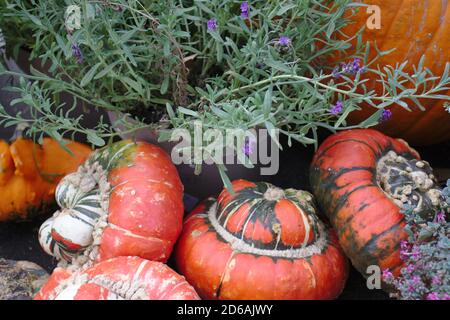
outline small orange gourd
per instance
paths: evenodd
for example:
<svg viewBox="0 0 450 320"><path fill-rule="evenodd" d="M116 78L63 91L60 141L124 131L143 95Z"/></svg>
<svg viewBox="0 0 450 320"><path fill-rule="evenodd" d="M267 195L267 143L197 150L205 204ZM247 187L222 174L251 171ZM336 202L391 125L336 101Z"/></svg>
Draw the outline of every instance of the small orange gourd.
<svg viewBox="0 0 450 320"><path fill-rule="evenodd" d="M66 147L72 154L63 149L56 140L44 137L42 145L36 144L30 140L19 138L10 144L0 139L0 221L31 218L37 212L48 204L54 202L54 195L56 186L60 179L67 174L76 170L79 165L84 162L91 152L89 146L76 142L67 142Z"/></svg>

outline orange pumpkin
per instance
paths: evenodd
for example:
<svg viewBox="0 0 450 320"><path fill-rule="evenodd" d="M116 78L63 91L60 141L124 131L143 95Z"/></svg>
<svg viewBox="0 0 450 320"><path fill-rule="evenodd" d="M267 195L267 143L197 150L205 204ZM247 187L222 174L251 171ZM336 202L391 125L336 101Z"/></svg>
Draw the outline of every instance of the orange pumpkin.
<svg viewBox="0 0 450 320"><path fill-rule="evenodd" d="M319 220L312 195L305 191L290 189L284 190L264 182L252 182L245 180L236 180L232 182L234 195L224 189L217 199L210 198L199 205L185 220L183 230L178 243L175 256L178 269L194 287L200 296L205 299L234 300L267 300L290 299L294 300L333 299L339 295L344 287L348 272L348 263L337 241L336 234Z"/></svg>
<svg viewBox="0 0 450 320"><path fill-rule="evenodd" d="M191 285L181 276L166 265L160 262L146 260L138 257L123 256L100 262L85 270L79 270L73 271L61 268L56 268L48 281L36 295L35 300L199 300L199 297Z"/></svg>
<svg viewBox="0 0 450 320"><path fill-rule="evenodd" d="M450 27L450 3L443 1L408 0L402 1L372 0L357 0L360 2L371 5L377 5L381 10L381 28L371 30L366 27L362 35L363 42L369 41L371 46L370 61L376 54L374 47L375 42L380 50L385 51L396 47L395 51L379 59L377 63L380 68L386 65L393 65L408 61L408 65L405 70L409 73L413 72L413 66L417 66L422 55L426 57L424 66L428 68L436 75L441 76L446 64L450 59L450 43L449 39ZM412 113L397 105L391 106L392 118L388 121L382 123L376 128L391 136L402 138L414 145L427 145L441 142L450 138L450 115L443 107L444 101L436 100L420 101L426 110L422 112L418 107L410 105ZM353 22L342 30L347 36L352 36L365 25L371 14L367 12L366 8L362 6L356 16L352 17ZM358 123L374 113L375 109L365 105L361 111L353 112L349 118L352 123ZM367 83L368 89L374 89L382 95L382 88L373 78L370 83ZM439 94L450 94L448 90Z"/></svg>
<svg viewBox="0 0 450 320"><path fill-rule="evenodd" d="M420 155L403 140L391 138L377 131L369 129L357 129L340 132L329 137L320 145L311 163L310 180L312 189L319 205L337 232L340 244L356 269L366 276L368 266L377 264L382 270L389 269L398 275L403 265L400 255L400 242L407 239L405 228L405 217L400 210L406 205L413 207L415 213L426 219L432 217L439 204L441 195L431 168L427 162L420 159Z"/></svg>
<svg viewBox="0 0 450 320"><path fill-rule="evenodd" d="M145 259L166 262L181 231L183 216L183 186L176 169L167 153L157 146L141 141L122 140L111 144L94 152L75 172L65 176L57 186L55 196L60 209L43 223L39 231L39 241L46 252L60 260L66 261L75 266L85 266L117 256L138 256Z"/></svg>
<svg viewBox="0 0 450 320"><path fill-rule="evenodd" d="M25 219L40 211L45 205L54 202L54 196L56 185L63 176L75 170L91 153L91 149L87 146L83 144L75 142L69 142L66 146L72 153L71 155L59 145L58 142L50 138L44 138L42 146L34 143L30 140L19 138L10 145L6 142L0 139L0 192L2 196L0 200L0 221L15 219Z"/></svg>

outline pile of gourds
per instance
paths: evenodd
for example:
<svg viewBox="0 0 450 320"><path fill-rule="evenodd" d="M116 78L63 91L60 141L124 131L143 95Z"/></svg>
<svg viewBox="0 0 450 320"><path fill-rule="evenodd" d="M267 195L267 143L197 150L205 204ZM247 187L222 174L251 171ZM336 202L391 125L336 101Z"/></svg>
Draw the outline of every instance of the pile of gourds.
<svg viewBox="0 0 450 320"><path fill-rule="evenodd" d="M39 229L39 240L44 250L61 262L35 298L40 299L200 299L333 299L339 296L345 285L348 274L348 256L356 269L365 275L368 266L375 265L398 274L402 266L399 243L406 238L404 215L399 210L406 203L415 206L417 214L428 215L439 203L441 195L430 167L405 141L391 138L375 130L358 129L338 133L325 140L316 152L311 165L310 178L313 193L292 189L284 190L268 183L237 180L232 182L232 191L225 189L216 197L205 199L183 220L183 188L175 167L166 153L158 147L144 142L120 141L95 151L73 172L61 179L55 190L55 198L60 208ZM175 265L180 275L165 264L172 253L175 244Z"/></svg>
<svg viewBox="0 0 450 320"><path fill-rule="evenodd" d="M34 299L333 299L339 296L345 285L348 274L348 256L356 269L365 275L368 266L373 265L399 273L402 266L399 243L406 238L404 215L399 210L406 203L415 206L417 214L428 215L439 203L441 195L430 167L405 141L391 138L372 129L358 129L338 133L325 140L316 152L311 165L310 178L313 193L292 189L282 189L268 183L237 180L232 182L232 191L225 189L217 196L204 200L183 220L183 187L175 167L166 153L158 147L144 142L120 141L95 151L73 172L61 179L53 192L60 209L43 223L39 231L39 240L43 249L59 261L59 265ZM172 253L175 245L174 260L179 274L165 264Z"/></svg>

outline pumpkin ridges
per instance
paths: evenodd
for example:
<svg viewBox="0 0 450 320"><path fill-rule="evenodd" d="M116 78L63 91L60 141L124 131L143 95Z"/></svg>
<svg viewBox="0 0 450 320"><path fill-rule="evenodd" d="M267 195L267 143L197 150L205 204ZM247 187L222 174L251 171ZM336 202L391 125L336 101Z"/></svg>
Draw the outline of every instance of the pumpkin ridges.
<svg viewBox="0 0 450 320"><path fill-rule="evenodd" d="M245 235L245 229L243 230L244 226L244 224L245 226L250 214L249 209L250 207L248 203L246 203L241 206L238 209L234 214L230 217L226 226L228 231L235 234L241 232Z"/></svg>
<svg viewBox="0 0 450 320"><path fill-rule="evenodd" d="M40 242L47 252L68 261L73 266L86 265L117 256L133 255L152 260L167 261L182 227L183 208L182 195L183 187L175 167L166 153L160 148L144 142L134 142L127 140L113 143L95 152L76 172L66 176L59 186L57 198L61 208L60 214L44 223L40 233ZM60 234L66 238L60 241L47 237L49 230L60 227ZM65 243L69 241L84 245L76 252L66 252ZM55 242L58 246L48 247L51 241ZM87 220L84 224L78 221ZM78 232L70 232L70 228Z"/></svg>
<svg viewBox="0 0 450 320"><path fill-rule="evenodd" d="M126 229L137 235L145 237L156 237L167 240L175 241L181 231L182 223L179 218L183 213L183 207L179 201L179 194L162 183L148 183L144 180L138 181L130 181L126 184L122 184L113 190L110 196L110 209L108 219L109 222ZM123 201L121 194L131 193L133 193L134 201ZM169 224L172 228L166 228Z"/></svg>
<svg viewBox="0 0 450 320"><path fill-rule="evenodd" d="M420 111L424 114L420 118L416 119L409 124L403 131L399 131L398 135L403 137L409 141L414 141L414 139L417 139L417 131L426 126L430 123L433 123L433 127L438 128L444 128L449 126L448 124L450 120L447 113L444 108L444 101L437 101L434 103L428 102L425 111ZM436 144L442 141L442 133L438 130L429 130L422 135L429 141L428 144ZM440 93L443 95L450 95L450 89L449 91Z"/></svg>
<svg viewBox="0 0 450 320"><path fill-rule="evenodd" d="M329 244L327 247L326 254L319 256L313 256L310 261L310 265L314 275L319 275L320 273L321 281L316 282L317 286L322 286L322 288L316 290L316 293L322 293L321 297L314 295L314 299L332 299L340 294L344 287L348 274L348 264L346 259L343 259L343 252L337 245L337 240L333 230L330 230L329 235ZM345 274L344 276L338 274L334 271L337 270L344 270ZM330 286L327 284L333 284Z"/></svg>
<svg viewBox="0 0 450 320"><path fill-rule="evenodd" d="M425 2L420 0L408 1L402 5L395 1L386 1L378 0L360 1L372 5L378 5L381 9L381 29L370 30L366 28L362 35L362 40L371 42L371 50L369 60L373 58L375 54L373 43L378 42L380 50L397 49L393 52L379 59L377 63L380 67L408 61L405 71L409 73L413 70L412 66L417 65L422 55L426 54L425 65L436 75L441 75L449 58L450 49L446 34L450 27L450 5L444 2L436 1L426 2L427 7L424 8ZM438 143L450 138L450 118L442 106L442 102L437 104L432 100L428 99L421 101L425 107L425 112L419 110L416 106L412 106L413 112L409 112L398 105L391 107L392 115L391 120L380 124L376 127L389 135L406 139L411 143L419 145ZM363 8L352 20L356 22L355 25L346 26L342 30L344 34L352 35L365 24L369 16ZM353 112L349 115L350 123L355 124L359 123L375 112L374 108L364 105L362 110ZM370 81L366 83L368 89L375 89L378 93L382 94L382 86L375 81L375 76L369 76ZM414 36L406 36L410 30ZM388 28L389 23L393 24L392 28ZM427 34L432 34L431 39Z"/></svg>
<svg viewBox="0 0 450 320"><path fill-rule="evenodd" d="M368 266L378 266L381 270L388 269L396 276L399 275L399 271L403 266L403 262L400 258L399 247L398 243L406 238L406 234L401 231L402 225L401 223L393 226L384 233L379 235L376 241L371 241L358 250L354 248L345 250L346 254L355 256L351 260L353 266L365 276L367 276L366 270ZM345 240L349 243L355 243L350 237Z"/></svg>
<svg viewBox="0 0 450 320"><path fill-rule="evenodd" d="M137 143L136 146L136 150L132 153L133 157L129 159L129 162L122 163L120 162L110 171L109 178L113 186L119 185L127 181L140 181L144 178L149 181L157 181L165 184L179 192L183 192L183 186L175 168L172 163L168 155L159 147L147 144Z"/></svg>
<svg viewBox="0 0 450 320"><path fill-rule="evenodd" d="M262 230L267 230L274 221L269 214L261 214L261 220L255 220L255 226L260 224L261 231L255 231L250 223L246 233L252 233L251 238L255 246L241 248L238 240L229 239L228 235L219 232L212 216L218 216L217 204L213 203L208 206L201 205L202 212L195 208L196 215L189 215L185 222L182 234L176 247L176 259L179 270L198 291L202 297L210 299L328 299L336 297L342 289L347 276L347 270L348 266L342 252L337 247L337 239L331 231L319 232L320 237L325 237L325 242L323 246L315 243L309 245L318 247L320 251L316 252L306 248L301 250L306 250L304 258L296 258L290 249L276 250L280 252L289 251L291 255L286 257L274 253L270 255L263 251L256 251L260 247L255 244L255 239L259 239ZM299 191L300 195L296 195L295 190L285 190L284 194L288 198L297 196L304 201L306 194ZM317 274L312 273L311 258L315 261ZM318 287L309 286L312 278L316 278ZM322 268L331 268L324 278ZM282 231L284 223L282 219L278 219ZM234 201L233 197L229 198L228 203ZM295 207L295 212L300 213L299 208ZM278 200L282 207L284 200ZM251 192L247 190L246 194L251 196ZM281 207L270 210L282 210ZM269 250L274 246L271 242ZM338 281L330 283L330 279ZM234 197L240 197L238 192ZM285 270L285 275L279 273Z"/></svg>
<svg viewBox="0 0 450 320"><path fill-rule="evenodd" d="M391 33L390 31L394 29L394 30L398 30L399 27L397 23L399 19L397 18L402 15L402 9L404 8L405 4L405 0L396 1L401 3L396 7L395 13L391 19L390 18L388 27L384 26L386 32L384 37L380 40L382 41L377 42L377 45L379 49L386 50L385 47L389 48L391 47L385 45L387 41L388 43L388 38ZM400 27L402 26L401 24Z"/></svg>
<svg viewBox="0 0 450 320"><path fill-rule="evenodd" d="M373 130L358 129L336 134L328 138L319 148L312 162L310 178L312 187L320 206L328 217L337 231L340 242L344 250L358 270L365 275L367 265L373 264L399 272L402 263L399 253L399 244L402 239L406 239L407 235L403 229L404 223L404 217L399 208L397 202L381 188L378 175L383 173L383 167L377 167L380 162L383 166L386 161L394 161L394 163L402 163L401 156L411 160L418 159L406 164L412 166L410 170L415 171L420 159L419 155L404 142L392 139L386 136L378 134L372 134ZM372 145L378 144L381 149L368 154L364 149L359 148L360 156L353 154L355 148L350 144L359 142L351 141L355 137L366 140ZM359 159L361 167L354 163L352 159ZM336 141L342 141L337 145L332 145ZM390 158L392 150L395 158ZM350 143L343 143L346 138ZM422 162L421 167L426 165ZM380 173L376 172L380 168Z"/></svg>
<svg viewBox="0 0 450 320"><path fill-rule="evenodd" d="M319 158L323 156L323 154L327 153L332 145L335 146L341 143L352 141L356 143L360 143L367 146L375 155L379 154L380 150L384 150L392 142L386 139L384 135L378 131L371 129L353 129L339 132L339 135L334 135L329 137L321 144L321 148L315 154L313 159ZM356 131L359 134L355 134Z"/></svg>
<svg viewBox="0 0 450 320"><path fill-rule="evenodd" d="M274 275L274 265L272 260L268 257L237 253L233 257L224 272L224 276L221 287L219 298L227 300L232 299L237 296L246 300L250 299L252 300L273 299L274 283L269 275ZM254 268L255 264L259 266L258 268Z"/></svg>
<svg viewBox="0 0 450 320"><path fill-rule="evenodd" d="M233 252L225 243L221 241L212 233L204 222L204 218L199 218L200 228L190 223L186 225L184 231L177 244L176 254L177 268L186 278L191 283L195 282L197 291L202 298L211 299L217 299L220 292L220 287L223 277L220 271L225 269L228 262L233 254ZM194 231L207 230L194 236L190 236ZM194 263L187 265L188 260Z"/></svg>
<svg viewBox="0 0 450 320"><path fill-rule="evenodd" d="M6 141L2 140L0 140L0 186L6 184L14 174L14 163L11 154L9 145Z"/></svg>
<svg viewBox="0 0 450 320"><path fill-rule="evenodd" d="M394 225L398 224L403 220L403 216L398 212L398 208L394 208L388 200L382 201L376 201L373 206L371 206L360 212L354 212L349 208L344 207L338 215L350 218L347 224L343 225L339 225L340 218L334 219L335 226L339 231L339 238L349 245L351 244L346 241L347 238L352 238L352 250L358 251L364 248L369 243L388 230ZM352 253L351 258L357 259L360 255L357 253ZM357 200L349 199L348 203L351 203ZM384 219L379 219L377 222L377 218L383 217L384 214ZM385 210L384 206L388 206Z"/></svg>
<svg viewBox="0 0 450 320"><path fill-rule="evenodd" d="M42 167L44 151L41 145L37 145L30 140L26 140L22 138L19 138L11 144L10 149L11 155L14 162L15 174L23 177L30 180L37 178Z"/></svg>
<svg viewBox="0 0 450 320"><path fill-rule="evenodd" d="M280 223L280 224L284 226L281 230L281 240L284 245L300 246L306 239L308 244L314 241L314 232L311 228L307 236L306 231L305 224L303 220L305 214L302 209L298 207L287 199L283 199L278 202L275 207L275 214Z"/></svg>
<svg viewBox="0 0 450 320"><path fill-rule="evenodd" d="M44 138L42 146L43 152L42 166L40 168L40 174L44 179L50 183L56 184L68 173L75 171L76 166L74 166L74 162L78 165L83 161L91 154L92 150L89 146L73 141L67 141L65 148L69 149L71 153L69 153L60 146L57 140L49 138ZM81 160L76 159L83 159Z"/></svg>
<svg viewBox="0 0 450 320"><path fill-rule="evenodd" d="M97 261L105 260L119 256L138 256L145 259L165 262L169 259L169 254L172 250L173 242L154 237L139 237L130 233L126 230L121 229L117 229L113 226L110 226L103 231L101 242L97 259Z"/></svg>
<svg viewBox="0 0 450 320"><path fill-rule="evenodd" d="M74 272L69 272L59 269L51 276L49 282L53 285L49 286L45 285L38 294L38 298L51 300L58 299L83 300L91 298L96 299L153 300L200 299L195 291L185 280L185 279L167 266L159 262L150 261L137 257L117 257L99 263L85 270L78 270Z"/></svg>
<svg viewBox="0 0 450 320"><path fill-rule="evenodd" d="M60 283L61 282L71 277L71 273L64 269L59 267L58 267L54 269L52 274L48 280L43 286L34 298L34 300L50 300L56 287L58 287Z"/></svg>
<svg viewBox="0 0 450 320"><path fill-rule="evenodd" d="M275 265L273 276L277 280L279 287L290 287L292 292L297 292L301 290L304 286L301 277L301 273L297 273L296 261L281 259L280 258ZM296 297L289 296L289 292L278 290L273 291L273 300L280 300L297 299L297 295Z"/></svg>

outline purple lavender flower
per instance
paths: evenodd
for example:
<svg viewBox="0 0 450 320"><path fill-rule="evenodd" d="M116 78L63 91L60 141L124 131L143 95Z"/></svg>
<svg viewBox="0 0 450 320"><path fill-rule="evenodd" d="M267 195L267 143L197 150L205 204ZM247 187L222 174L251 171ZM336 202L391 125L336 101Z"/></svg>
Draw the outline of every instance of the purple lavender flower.
<svg viewBox="0 0 450 320"><path fill-rule="evenodd" d="M344 106L342 101L338 101L335 105L331 107L330 112L331 114L336 115L340 113L341 112L342 112Z"/></svg>
<svg viewBox="0 0 450 320"><path fill-rule="evenodd" d="M72 51L72 54L75 59L76 59L78 64L82 64L84 60L84 57L80 48L77 43L74 42L71 47Z"/></svg>
<svg viewBox="0 0 450 320"><path fill-rule="evenodd" d="M412 258L416 260L420 259L421 254L420 252L420 248L418 246L414 246L412 249L412 253L411 254Z"/></svg>
<svg viewBox="0 0 450 320"><path fill-rule="evenodd" d="M249 5L247 1L245 1L241 4L240 8L241 12L241 17L244 19L248 19L249 17Z"/></svg>
<svg viewBox="0 0 450 320"><path fill-rule="evenodd" d="M208 30L211 31L216 31L217 29L217 20L215 18L211 18L213 19L208 20L207 25Z"/></svg>
<svg viewBox="0 0 450 320"><path fill-rule="evenodd" d="M385 281L389 282L393 280L394 278L393 273L388 269L384 269L386 270L383 270L382 276L384 280Z"/></svg>
<svg viewBox="0 0 450 320"><path fill-rule="evenodd" d="M450 295L447 293L445 293L443 299L444 300L448 301L449 299L450 301Z"/></svg>
<svg viewBox="0 0 450 320"><path fill-rule="evenodd" d="M365 67L360 65L361 61L359 58L355 58L354 60L346 64L344 63L341 64L341 69L343 73L351 74L355 75L359 73L361 73L365 71Z"/></svg>
<svg viewBox="0 0 450 320"><path fill-rule="evenodd" d="M281 46L289 46L291 43L291 39L289 37L285 36L282 36L278 39L277 43Z"/></svg>
<svg viewBox="0 0 450 320"><path fill-rule="evenodd" d="M409 243L405 240L402 240L400 243L400 256L402 260L406 260L407 259L409 255L410 247Z"/></svg>
<svg viewBox="0 0 450 320"><path fill-rule="evenodd" d="M404 240L403 239L400 243L400 246L401 250L406 251L410 250L409 249L409 245L408 241Z"/></svg>
<svg viewBox="0 0 450 320"><path fill-rule="evenodd" d="M384 122L390 119L392 115L392 112L390 110L386 109L384 109L380 117L380 122Z"/></svg>
<svg viewBox="0 0 450 320"><path fill-rule="evenodd" d="M429 293L426 297L427 300L440 300L438 293L434 292L433 293Z"/></svg>
<svg viewBox="0 0 450 320"><path fill-rule="evenodd" d="M434 276L432 279L432 284L438 286L441 284L441 280L439 276Z"/></svg>
<svg viewBox="0 0 450 320"><path fill-rule="evenodd" d="M332 71L332 76L335 78L340 78L342 75L340 71L340 69L341 68L337 67Z"/></svg>
<svg viewBox="0 0 450 320"><path fill-rule="evenodd" d="M408 264L406 268L406 272L410 274L414 272L415 268L416 267L412 264Z"/></svg>
<svg viewBox="0 0 450 320"><path fill-rule="evenodd" d="M246 137L243 147L243 152L247 157L251 155L252 154L254 150L253 151L253 146L256 142L256 141L255 137L251 136L252 137Z"/></svg>
<svg viewBox="0 0 450 320"><path fill-rule="evenodd" d="M361 73L365 72L365 66L361 65L361 59L357 58L356 57L353 61L346 63L341 63L341 65L337 67L333 70L332 75L334 78L338 78L342 76L342 73L355 75Z"/></svg>
<svg viewBox="0 0 450 320"><path fill-rule="evenodd" d="M420 284L422 281L420 277L418 276L413 276L411 280L412 284L416 286Z"/></svg>
<svg viewBox="0 0 450 320"><path fill-rule="evenodd" d="M444 212L439 212L436 216L436 222L439 223L446 223L445 214Z"/></svg>

